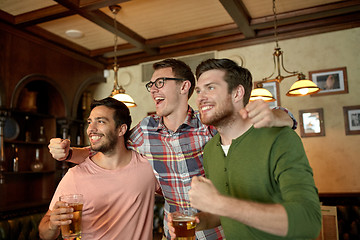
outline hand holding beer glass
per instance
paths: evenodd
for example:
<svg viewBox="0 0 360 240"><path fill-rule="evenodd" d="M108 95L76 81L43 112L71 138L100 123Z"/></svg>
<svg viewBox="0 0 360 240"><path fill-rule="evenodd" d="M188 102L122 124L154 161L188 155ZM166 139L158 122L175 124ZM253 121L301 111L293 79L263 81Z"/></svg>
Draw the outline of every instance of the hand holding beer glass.
<svg viewBox="0 0 360 240"><path fill-rule="evenodd" d="M189 207L190 208L181 209L179 212L175 212L171 214L172 220L172 225L175 229L176 239L181 240L195 240L195 234L196 220L195 216L196 212L193 208Z"/></svg>
<svg viewBox="0 0 360 240"><path fill-rule="evenodd" d="M59 200L68 204L68 208L69 207L73 208L73 218L71 219L71 223L67 225L61 225L61 231L63 239L70 240L80 239L81 237L81 222L82 218L83 200L83 195L79 194L69 194L71 195L66 195L60 196Z"/></svg>

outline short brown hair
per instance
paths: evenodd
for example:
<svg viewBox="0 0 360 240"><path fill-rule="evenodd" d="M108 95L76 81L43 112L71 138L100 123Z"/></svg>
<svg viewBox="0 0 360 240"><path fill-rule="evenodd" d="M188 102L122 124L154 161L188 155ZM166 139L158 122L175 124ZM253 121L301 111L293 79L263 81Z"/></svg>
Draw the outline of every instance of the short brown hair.
<svg viewBox="0 0 360 240"><path fill-rule="evenodd" d="M195 78L193 73L191 69L187 64L182 61L175 59L167 59L160 61L153 64L153 69L156 70L164 68L171 67L174 74L176 78L182 78L186 80L189 80L191 84L188 95L188 99L190 98L193 93L195 86Z"/></svg>
<svg viewBox="0 0 360 240"><path fill-rule="evenodd" d="M224 71L225 75L224 79L228 84L228 92L231 93L237 86L242 85L245 90L243 101L244 105L248 103L250 96L252 88L252 76L249 70L238 65L233 61L229 59L209 59L204 61L197 66L196 73L197 80L201 75L203 73L207 71L215 69Z"/></svg>

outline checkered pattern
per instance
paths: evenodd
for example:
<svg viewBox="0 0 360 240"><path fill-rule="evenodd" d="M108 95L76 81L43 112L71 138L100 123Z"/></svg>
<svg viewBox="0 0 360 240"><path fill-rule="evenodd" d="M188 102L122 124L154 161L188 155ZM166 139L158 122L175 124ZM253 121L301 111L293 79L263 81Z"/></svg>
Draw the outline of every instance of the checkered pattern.
<svg viewBox="0 0 360 240"><path fill-rule="evenodd" d="M202 163L203 157L203 148L206 142L211 139L216 132L214 128L204 125L200 121L199 114L189 107L187 116L183 124L174 132L167 129L163 123L161 118L156 115L144 118L132 131L129 142L129 147L146 156L152 165L156 176L161 186L163 195L165 199L165 214L179 210L179 208L189 206L188 191L190 190L191 178L194 176L205 176ZM197 232L197 239L224 239L221 228L201 232ZM167 231L166 216L164 222L165 234Z"/></svg>

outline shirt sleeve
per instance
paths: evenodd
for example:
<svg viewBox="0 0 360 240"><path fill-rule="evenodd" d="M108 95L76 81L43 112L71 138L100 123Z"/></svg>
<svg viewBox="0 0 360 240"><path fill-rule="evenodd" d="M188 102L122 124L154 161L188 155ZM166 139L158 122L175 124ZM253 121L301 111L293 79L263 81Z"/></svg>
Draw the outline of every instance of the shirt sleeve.
<svg viewBox="0 0 360 240"><path fill-rule="evenodd" d="M139 152L139 149L143 144L144 143L143 132L141 128L140 121L140 123L135 126L131 131L129 138L129 139L127 142L127 144L128 148L133 150L137 152Z"/></svg>
<svg viewBox="0 0 360 240"><path fill-rule="evenodd" d="M74 179L74 173L73 168L70 168L59 183L51 201L49 208L49 210L53 211L52 210L56 202L60 200L59 199L60 196L69 194L78 193L76 187L76 183Z"/></svg>
<svg viewBox="0 0 360 240"><path fill-rule="evenodd" d="M301 140L294 131L286 130L281 133L283 136L278 137L274 144L272 160L275 180L280 187L281 195L283 200L282 204L286 210L289 224L287 238L316 238L320 232L321 224L321 212L318 192L313 177L313 173L305 153Z"/></svg>
<svg viewBox="0 0 360 240"><path fill-rule="evenodd" d="M292 129L295 130L297 129L298 122L297 121L292 113L286 108L278 106L279 107L274 107L274 109L279 109L284 111L289 115L293 122L293 124Z"/></svg>

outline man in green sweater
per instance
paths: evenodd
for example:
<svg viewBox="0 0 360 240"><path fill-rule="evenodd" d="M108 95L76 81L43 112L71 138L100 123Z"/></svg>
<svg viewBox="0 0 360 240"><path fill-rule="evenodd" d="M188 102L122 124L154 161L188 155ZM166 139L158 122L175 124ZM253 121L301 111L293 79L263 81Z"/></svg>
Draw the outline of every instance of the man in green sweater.
<svg viewBox="0 0 360 240"><path fill-rule="evenodd" d="M195 90L198 95L197 102L199 108L201 120L204 124L215 126L218 132L207 144L204 149L204 166L207 178L194 176L189 193L190 200L193 207L207 213L205 217L199 216L199 228L205 228L221 224L227 239L312 239L318 236L321 226L321 212L317 189L313 179L313 174L300 139L296 133L288 127L254 128L248 120L239 117L239 113L249 101L252 85L252 76L248 70L227 59L209 59L198 66L196 73L198 83Z"/></svg>

